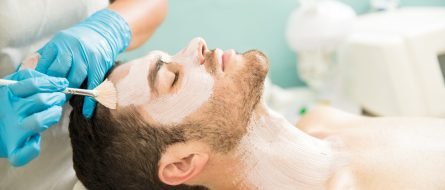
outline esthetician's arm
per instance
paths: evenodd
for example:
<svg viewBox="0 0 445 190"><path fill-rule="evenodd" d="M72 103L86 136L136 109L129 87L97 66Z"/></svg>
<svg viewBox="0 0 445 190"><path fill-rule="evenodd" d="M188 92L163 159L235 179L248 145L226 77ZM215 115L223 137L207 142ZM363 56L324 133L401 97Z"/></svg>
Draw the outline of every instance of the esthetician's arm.
<svg viewBox="0 0 445 190"><path fill-rule="evenodd" d="M128 46L127 50L131 50L140 46L154 33L156 29L161 23L164 19L167 13L168 1L166 0L115 0L108 8L116 12L126 20L130 27L132 34L132 39L129 46Z"/></svg>

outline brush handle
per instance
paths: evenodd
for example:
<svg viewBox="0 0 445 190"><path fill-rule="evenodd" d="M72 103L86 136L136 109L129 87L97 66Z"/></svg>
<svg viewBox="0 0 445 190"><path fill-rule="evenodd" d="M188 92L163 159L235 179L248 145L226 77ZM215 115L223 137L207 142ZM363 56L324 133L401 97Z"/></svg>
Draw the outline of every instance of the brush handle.
<svg viewBox="0 0 445 190"><path fill-rule="evenodd" d="M62 92L66 94L78 95L85 96L89 96L95 98L98 96L95 90L78 89L76 88L67 88Z"/></svg>
<svg viewBox="0 0 445 190"><path fill-rule="evenodd" d="M5 86L16 83L17 81L2 79L0 79L0 86Z"/></svg>
<svg viewBox="0 0 445 190"><path fill-rule="evenodd" d="M78 95L85 96L89 96L95 98L97 97L97 94L95 90L78 89L76 88L67 88L62 92L66 94ZM17 81L4 79L0 79L0 86L6 86L12 84L17 83Z"/></svg>

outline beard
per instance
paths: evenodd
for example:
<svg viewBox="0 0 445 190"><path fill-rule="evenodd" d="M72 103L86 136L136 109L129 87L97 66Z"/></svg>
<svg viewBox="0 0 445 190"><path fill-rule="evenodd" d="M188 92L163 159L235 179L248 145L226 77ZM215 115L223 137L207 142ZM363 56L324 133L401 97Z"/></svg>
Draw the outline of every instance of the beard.
<svg viewBox="0 0 445 190"><path fill-rule="evenodd" d="M188 140L203 140L211 146L215 150L219 152L226 153L234 149L238 144L247 131L248 123L256 106L260 101L263 90L264 82L268 69L268 59L261 51L253 50L243 54L245 62L243 67L237 72L225 77L224 82L216 85L214 92L208 104L203 107L203 111L198 119L189 123L184 132ZM214 67L219 66L212 63L210 70Z"/></svg>

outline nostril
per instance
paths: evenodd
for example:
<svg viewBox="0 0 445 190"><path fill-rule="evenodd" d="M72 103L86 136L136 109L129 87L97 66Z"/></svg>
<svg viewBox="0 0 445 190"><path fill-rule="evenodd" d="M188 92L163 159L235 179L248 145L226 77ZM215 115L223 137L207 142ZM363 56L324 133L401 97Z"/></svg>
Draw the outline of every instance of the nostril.
<svg viewBox="0 0 445 190"><path fill-rule="evenodd" d="M201 51L202 55L205 55L206 49L206 47L204 43L201 48Z"/></svg>
<svg viewBox="0 0 445 190"><path fill-rule="evenodd" d="M199 47L199 55L200 63L203 64L205 60L205 54L207 50L206 44L205 43L201 43Z"/></svg>
<svg viewBox="0 0 445 190"><path fill-rule="evenodd" d="M201 43L200 46L200 50L202 55L205 55L207 48L205 43Z"/></svg>

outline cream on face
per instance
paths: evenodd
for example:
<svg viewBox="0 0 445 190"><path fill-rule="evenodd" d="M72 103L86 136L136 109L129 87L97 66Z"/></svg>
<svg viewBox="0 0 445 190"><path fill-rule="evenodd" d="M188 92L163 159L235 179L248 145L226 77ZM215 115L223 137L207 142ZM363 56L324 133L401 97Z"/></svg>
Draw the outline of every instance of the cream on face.
<svg viewBox="0 0 445 190"><path fill-rule="evenodd" d="M210 74L208 74L204 67L198 64L184 64L183 70L184 74L180 88L175 94L166 94L162 95L155 100L144 107L144 110L148 113L158 122L162 124L180 123L184 118L197 110L203 103L207 102L212 94L214 81ZM174 62L189 62L194 60L186 59L180 60L174 60Z"/></svg>
<svg viewBox="0 0 445 190"><path fill-rule="evenodd" d="M143 76L148 76L149 70L150 68L148 63L153 62L156 57L153 55L149 55L149 56L126 63L130 67L127 75L119 81L116 85L118 92L118 106L123 107L131 105L141 105L148 102L150 98L151 94L151 89L149 88L148 79Z"/></svg>
<svg viewBox="0 0 445 190"><path fill-rule="evenodd" d="M212 94L213 90L214 81L212 77L206 70L204 66L199 63L199 47L204 41L199 38L193 40L184 50L172 57L163 52L157 51L152 52L144 58L130 62L128 74L116 84L118 92L118 105L122 107L133 105L143 110L144 114L148 114L150 118L159 123L165 125L179 123L186 117L194 112L206 102L208 101ZM156 86L159 92L156 98L153 94L148 81L150 70L159 58L168 63L180 64L182 68L180 85L175 92L165 92L162 89L168 88L175 74L163 67L158 71L156 82Z"/></svg>

